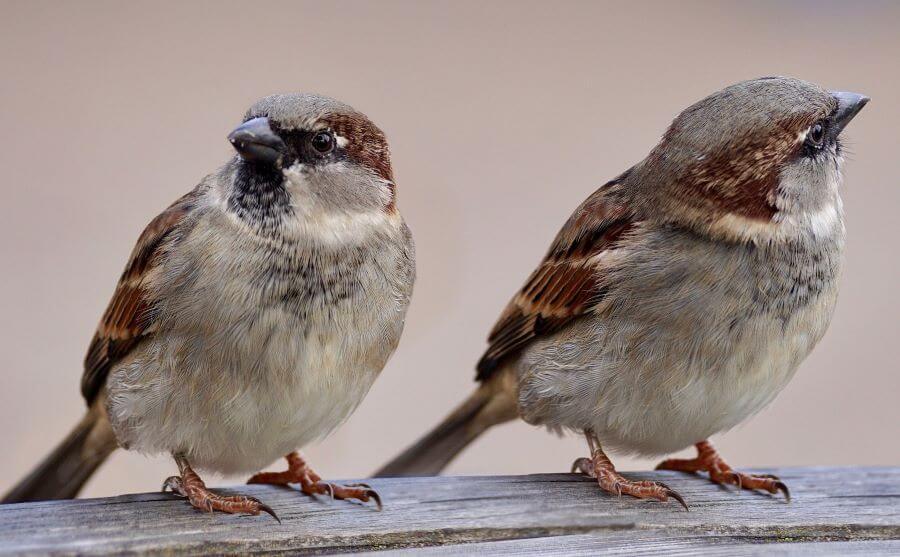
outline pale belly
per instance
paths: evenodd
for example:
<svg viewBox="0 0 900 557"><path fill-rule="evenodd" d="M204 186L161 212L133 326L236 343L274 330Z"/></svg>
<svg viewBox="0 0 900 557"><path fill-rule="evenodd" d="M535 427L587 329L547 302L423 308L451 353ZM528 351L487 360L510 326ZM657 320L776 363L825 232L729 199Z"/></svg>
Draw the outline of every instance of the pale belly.
<svg viewBox="0 0 900 557"><path fill-rule="evenodd" d="M585 319L563 334L538 344L521 359L520 411L527 421L557 429L592 429L604 445L620 452L654 456L677 451L738 425L761 410L781 391L827 328L834 297L829 294L795 313L787 323L767 316L756 317L737 336L712 335L696 329L675 342L662 333L658 340L638 345L626 330L616 330Z"/></svg>
<svg viewBox="0 0 900 557"><path fill-rule="evenodd" d="M326 322L308 318L301 323L281 309L268 309L246 322L227 327L227 341L204 345L196 335L167 335L140 349L130 361L112 374L109 384L109 410L117 437L126 448L148 453L182 452L195 467L225 474L244 474L258 471L282 456L326 435L350 416L366 394L396 345L402 323L397 323L397 312L384 313L382 306L352 304L359 311L331 314ZM387 332L387 336L372 336L371 330Z"/></svg>
<svg viewBox="0 0 900 557"><path fill-rule="evenodd" d="M610 394L603 396L594 413L593 428L608 444L623 451L652 456L678 451L721 432L729 430L757 413L770 403L792 378L799 364L812 348L814 341L803 331L788 331L781 335L780 327L773 325L770 332L762 333L752 342L736 347L732 358L717 368L703 368L702 364L677 374L653 369L645 369L638 372L643 386L638 389L629 381L624 389L616 384L612 389L625 397L622 402L612 403Z"/></svg>

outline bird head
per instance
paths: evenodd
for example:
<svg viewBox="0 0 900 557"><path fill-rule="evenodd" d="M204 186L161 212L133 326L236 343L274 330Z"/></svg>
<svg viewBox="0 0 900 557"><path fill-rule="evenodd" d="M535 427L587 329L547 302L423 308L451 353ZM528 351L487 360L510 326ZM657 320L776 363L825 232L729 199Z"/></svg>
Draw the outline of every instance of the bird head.
<svg viewBox="0 0 900 557"><path fill-rule="evenodd" d="M845 127L870 99L863 95L843 92L830 92L812 83L787 77L768 77L738 83L715 93L689 107L676 117L657 146L629 175L629 180L642 186L642 192L663 217L690 224L707 232L740 240L786 237L840 220L840 201L837 190L841 180L842 153L841 134Z"/></svg>
<svg viewBox="0 0 900 557"><path fill-rule="evenodd" d="M228 137L237 154L234 160L235 189L274 193L259 199L286 199L295 209L303 212L325 214L377 211L394 212L394 184L388 145L383 132L363 114L344 104L326 97L309 94L282 94L265 97L253 105L246 113L242 123Z"/></svg>

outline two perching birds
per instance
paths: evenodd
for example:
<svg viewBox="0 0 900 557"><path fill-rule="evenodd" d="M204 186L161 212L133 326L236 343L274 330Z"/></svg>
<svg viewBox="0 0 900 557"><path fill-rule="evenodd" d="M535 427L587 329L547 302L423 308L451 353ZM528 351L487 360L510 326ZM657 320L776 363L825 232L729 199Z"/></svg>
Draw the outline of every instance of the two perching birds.
<svg viewBox="0 0 900 557"><path fill-rule="evenodd" d="M516 418L552 429L584 432L591 452L572 467L596 478L604 491L662 500L682 498L661 483L629 481L617 473L603 448L655 456L697 445L697 459L663 461L664 469L708 472L711 481L789 494L778 478L735 473L706 440L742 422L772 401L826 330L835 304L844 233L839 193L842 160L839 133L869 99L853 93L830 93L811 83L789 78L765 78L732 85L682 111L647 158L597 190L573 213L537 269L501 315L478 367L479 389L439 426L378 473L385 475L436 473L487 427ZM152 222L141 237L88 352L82 390L90 411L62 445L5 497L5 502L73 496L114 447L173 454L180 472L165 484L200 509L256 513L272 510L250 497L222 497L208 491L192 467L230 474L254 472L287 454L287 472L256 474L250 482L298 483L304 492L380 502L368 485L326 485L294 451L338 426L360 402L398 343L414 280L414 243L395 206L395 189L385 136L364 115L334 100L308 95L271 96L254 105L230 137L238 155Z"/></svg>

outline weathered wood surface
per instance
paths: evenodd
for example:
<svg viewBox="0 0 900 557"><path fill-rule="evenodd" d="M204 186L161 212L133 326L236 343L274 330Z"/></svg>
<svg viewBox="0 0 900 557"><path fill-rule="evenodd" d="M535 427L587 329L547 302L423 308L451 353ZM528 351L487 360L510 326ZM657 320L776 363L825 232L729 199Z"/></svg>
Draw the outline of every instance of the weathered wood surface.
<svg viewBox="0 0 900 557"><path fill-rule="evenodd" d="M686 497L692 509L687 513L677 505L607 496L588 478L566 474L548 474L512 477L449 477L370 480L384 499L385 509L380 513L371 506L307 497L293 489L264 486L240 486L240 492L257 496L272 506L282 519L282 525L264 514L258 517L200 513L173 496L155 493L96 499L34 503L0 506L0 553L120 554L129 552L190 553L264 552L329 553L378 550L393 553L512 555L593 555L606 551L619 555L704 553L725 555L774 554L900 554L900 468L807 468L763 471L779 474L792 490L793 502L787 505L782 498L714 486L701 477L668 472L632 473L630 478L663 480Z"/></svg>

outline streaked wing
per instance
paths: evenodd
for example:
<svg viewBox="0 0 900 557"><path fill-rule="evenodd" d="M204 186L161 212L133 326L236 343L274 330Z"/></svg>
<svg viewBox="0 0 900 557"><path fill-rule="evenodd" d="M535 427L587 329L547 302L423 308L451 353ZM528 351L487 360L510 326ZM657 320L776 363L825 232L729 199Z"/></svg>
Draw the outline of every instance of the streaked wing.
<svg viewBox="0 0 900 557"><path fill-rule="evenodd" d="M151 221L140 236L88 349L85 359L81 388L82 393L89 405L104 386L109 370L144 338L153 332L157 303L152 299L147 286L147 278L163 259L169 246L183 235L186 218L195 207L201 188L197 188L179 199L166 210Z"/></svg>
<svg viewBox="0 0 900 557"><path fill-rule="evenodd" d="M499 367L503 360L519 351L536 338L554 332L575 318L589 311L603 298L605 290L602 260L605 253L615 248L620 238L634 226L633 218L628 209L612 199L609 193L616 185L615 181L603 186L588 198L573 214L558 234L543 261L531 275L524 286L510 302L489 335L487 350L477 365L477 380L485 380Z"/></svg>

